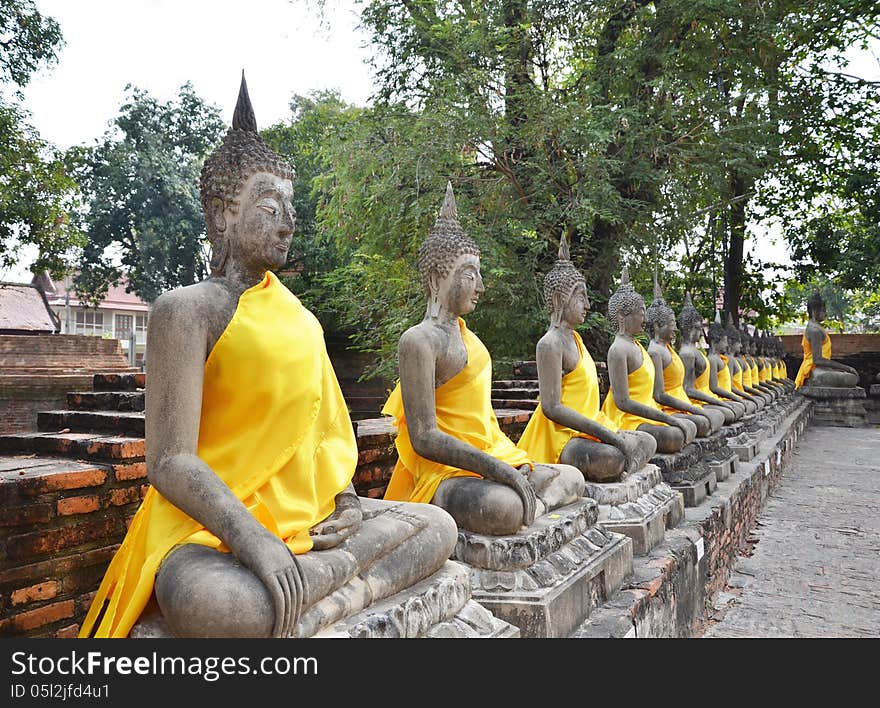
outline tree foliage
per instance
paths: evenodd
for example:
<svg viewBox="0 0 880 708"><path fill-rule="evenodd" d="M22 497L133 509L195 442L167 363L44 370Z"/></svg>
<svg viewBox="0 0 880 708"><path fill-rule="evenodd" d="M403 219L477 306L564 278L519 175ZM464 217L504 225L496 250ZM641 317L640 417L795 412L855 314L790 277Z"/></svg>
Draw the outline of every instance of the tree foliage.
<svg viewBox="0 0 880 708"><path fill-rule="evenodd" d="M82 252L74 285L79 295L90 302L100 301L110 285L125 272L132 290L149 303L168 289L198 282L206 276L205 229L198 189L200 171L205 157L219 141L225 128L217 109L204 103L189 84L183 85L174 101L161 102L144 91L131 86L113 126L95 146L71 148L68 157L87 202L79 217L89 239Z"/></svg>

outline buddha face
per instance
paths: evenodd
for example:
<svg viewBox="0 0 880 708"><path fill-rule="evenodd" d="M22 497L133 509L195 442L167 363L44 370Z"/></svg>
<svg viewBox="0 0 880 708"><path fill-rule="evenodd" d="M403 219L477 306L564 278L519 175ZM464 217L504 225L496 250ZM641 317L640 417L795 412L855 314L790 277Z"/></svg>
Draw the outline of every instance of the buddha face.
<svg viewBox="0 0 880 708"><path fill-rule="evenodd" d="M584 282L579 282L574 288L563 306L560 319L562 321L573 327L580 325L584 322L590 307L590 302L588 298Z"/></svg>
<svg viewBox="0 0 880 708"><path fill-rule="evenodd" d="M646 319L646 308L645 304L642 300L638 300L635 304L630 312L626 314L622 313L619 315L620 325L620 330L628 335L633 336L643 331Z"/></svg>
<svg viewBox="0 0 880 708"><path fill-rule="evenodd" d="M435 272L432 276L432 289L436 288L436 292L439 300L453 315L460 316L468 314L474 310L480 296L485 290L480 271L480 257L466 253L457 257L453 263L450 273L443 279Z"/></svg>
<svg viewBox="0 0 880 708"><path fill-rule="evenodd" d="M654 326L656 338L660 341L672 343L677 328L674 314L669 314Z"/></svg>
<svg viewBox="0 0 880 708"><path fill-rule="evenodd" d="M232 257L245 268L257 271L274 270L283 266L286 261L295 227L295 213L293 203L293 191L291 181L266 172L257 172L247 179L238 196L238 213L234 213L228 208L224 209L222 219L215 222L220 232L226 232Z"/></svg>

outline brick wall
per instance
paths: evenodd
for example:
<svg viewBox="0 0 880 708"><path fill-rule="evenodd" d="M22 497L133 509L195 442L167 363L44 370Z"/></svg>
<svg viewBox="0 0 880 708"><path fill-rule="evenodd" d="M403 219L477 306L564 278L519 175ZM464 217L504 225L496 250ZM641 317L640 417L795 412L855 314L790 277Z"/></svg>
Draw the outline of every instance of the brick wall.
<svg viewBox="0 0 880 708"><path fill-rule="evenodd" d="M98 464L32 457L0 457L0 624L0 636L71 637L76 635L102 577L147 489L143 460L118 464Z"/></svg>

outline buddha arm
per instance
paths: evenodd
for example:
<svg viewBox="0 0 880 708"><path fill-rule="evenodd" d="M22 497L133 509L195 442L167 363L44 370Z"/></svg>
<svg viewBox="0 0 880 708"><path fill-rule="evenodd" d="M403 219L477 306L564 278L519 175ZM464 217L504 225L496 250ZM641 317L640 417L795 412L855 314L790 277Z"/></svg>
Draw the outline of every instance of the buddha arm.
<svg viewBox="0 0 880 708"><path fill-rule="evenodd" d="M593 436L605 443L624 450L625 442L620 435L569 407L561 404L562 354L561 348L542 339L537 345L536 352L541 408L548 419L561 425Z"/></svg>
<svg viewBox="0 0 880 708"><path fill-rule="evenodd" d="M285 544L262 525L208 465L197 456L204 368L208 347L205 314L176 290L159 298L153 307L147 341L147 358L150 363L150 384L146 393L146 462L149 481L162 496L222 540L236 558L262 581L273 600L277 611L273 636L288 636L299 619L303 598L302 581L297 562Z"/></svg>
<svg viewBox="0 0 880 708"><path fill-rule="evenodd" d="M683 384L683 388L689 397L707 403L718 406L726 406L726 404L720 399L705 393L696 388L695 384L696 376L696 362L697 356L691 351L683 348L679 351L679 355L684 365L685 370Z"/></svg>
<svg viewBox="0 0 880 708"><path fill-rule="evenodd" d="M805 334L811 346L813 361L814 365L845 372L853 373L857 373L854 368L832 359L825 358L822 354L822 345L824 340L825 334L824 330L819 326L811 327L809 322Z"/></svg>
<svg viewBox="0 0 880 708"><path fill-rule="evenodd" d="M664 365L662 354L653 347L649 348L649 354L654 364L656 375L655 374L653 397L657 403L682 411L699 414L699 409L690 403L674 397L665 392L663 375Z"/></svg>
<svg viewBox="0 0 880 708"><path fill-rule="evenodd" d="M628 376L629 376L626 352L619 349L613 343L608 356L608 365L610 384L614 402L618 409L644 418L680 427L679 421L662 411L632 399L629 394Z"/></svg>
<svg viewBox="0 0 880 708"><path fill-rule="evenodd" d="M720 398L736 401L740 401L742 400L739 396L732 392L727 391L721 388L718 384L718 380L717 375L718 369L717 365L712 356L709 357L710 374L709 389Z"/></svg>

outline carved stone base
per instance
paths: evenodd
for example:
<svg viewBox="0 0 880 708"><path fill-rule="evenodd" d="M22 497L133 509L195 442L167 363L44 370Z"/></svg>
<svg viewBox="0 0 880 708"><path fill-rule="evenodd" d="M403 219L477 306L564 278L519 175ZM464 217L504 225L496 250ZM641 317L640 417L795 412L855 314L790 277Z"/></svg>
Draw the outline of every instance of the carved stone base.
<svg viewBox="0 0 880 708"><path fill-rule="evenodd" d="M519 638L519 629L498 618L471 599L469 570L461 564L448 561L440 569L426 579L312 635L316 638L384 638L452 637L457 638ZM158 607L153 601L143 613L129 634L129 638L174 638Z"/></svg>
<svg viewBox="0 0 880 708"><path fill-rule="evenodd" d="M746 433L742 433L734 437L728 438L727 444L733 454L737 456L740 461L745 462L751 461L757 453L758 440Z"/></svg>
<svg viewBox="0 0 880 708"><path fill-rule="evenodd" d="M645 555L663 540L666 528L671 528L678 523L683 515L684 505L682 497L663 482L659 469L654 465L648 464L641 470L616 483L599 483L587 482L584 495L599 503L599 522L608 530L628 536L633 542L633 553L638 556Z"/></svg>
<svg viewBox="0 0 880 708"><path fill-rule="evenodd" d="M693 507L698 505L717 488L717 479L716 472L710 469L704 458L704 453L699 443L692 443L678 453L657 455L650 461L660 468L664 481L674 489L682 493L686 507ZM723 437L719 435L718 440L723 443Z"/></svg>
<svg viewBox="0 0 880 708"><path fill-rule="evenodd" d="M869 425L865 405L866 393L863 387L844 388L836 387L821 387L805 385L798 390L802 395L815 401L814 418L814 423L818 425L842 427L865 427Z"/></svg>
<svg viewBox="0 0 880 708"><path fill-rule="evenodd" d="M717 476L714 470L709 469L708 465L700 465L701 475L695 479L691 480L683 480L677 484L670 485L673 489L678 491L682 494L684 501L685 507L695 507L702 503L705 499L715 491L717 487Z"/></svg>
<svg viewBox="0 0 880 708"><path fill-rule="evenodd" d="M725 481L732 474L736 472L737 455L728 452L726 454L723 452L718 453L714 456L707 459L707 463L710 470L714 471L718 482Z"/></svg>
<svg viewBox="0 0 880 708"><path fill-rule="evenodd" d="M523 637L566 637L594 610L615 593L632 570L633 543L628 537L608 531L598 524L598 504L591 499L584 499L539 517L529 528L511 536L488 536L460 530L454 558L470 567L473 598L494 615L520 628Z"/></svg>

